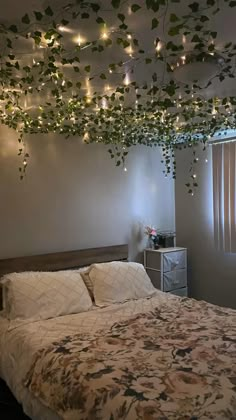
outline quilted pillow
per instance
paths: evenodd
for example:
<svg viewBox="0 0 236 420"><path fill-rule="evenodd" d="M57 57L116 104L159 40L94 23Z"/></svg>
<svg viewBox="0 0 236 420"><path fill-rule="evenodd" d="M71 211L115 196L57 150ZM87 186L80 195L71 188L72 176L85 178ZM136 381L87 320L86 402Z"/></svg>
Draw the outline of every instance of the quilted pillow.
<svg viewBox="0 0 236 420"><path fill-rule="evenodd" d="M71 271L45 272L31 272L13 273L5 275L2 282L3 288L3 299L5 312L5 316L9 319L24 319L33 318L34 320L47 319L63 315L82 312L89 310L92 306L92 302L87 289L83 281L79 272Z"/></svg>
<svg viewBox="0 0 236 420"><path fill-rule="evenodd" d="M129 263L125 262L111 262L107 263L93 264L89 272L89 277L93 285L93 292L96 305L100 306L104 306L132 299L136 299L148 297L154 295L156 291L143 266L140 264L132 262Z"/></svg>

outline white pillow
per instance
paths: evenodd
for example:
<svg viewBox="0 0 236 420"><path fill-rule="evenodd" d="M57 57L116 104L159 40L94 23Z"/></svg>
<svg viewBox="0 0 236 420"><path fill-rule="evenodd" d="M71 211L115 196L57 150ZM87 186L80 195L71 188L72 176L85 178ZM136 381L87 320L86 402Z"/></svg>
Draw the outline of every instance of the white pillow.
<svg viewBox="0 0 236 420"><path fill-rule="evenodd" d="M114 303L123 302L127 300L143 298L154 295L156 291L142 264L131 262L111 262L107 263L93 264L89 272L89 276L93 285L93 292L96 305L100 306L109 305Z"/></svg>
<svg viewBox="0 0 236 420"><path fill-rule="evenodd" d="M47 319L63 315L82 312L89 310L92 306L92 302L87 289L79 272L70 270L69 271L47 272L31 272L13 273L5 275L2 282L3 286L3 299L5 312L8 319L24 319L33 318L34 320Z"/></svg>

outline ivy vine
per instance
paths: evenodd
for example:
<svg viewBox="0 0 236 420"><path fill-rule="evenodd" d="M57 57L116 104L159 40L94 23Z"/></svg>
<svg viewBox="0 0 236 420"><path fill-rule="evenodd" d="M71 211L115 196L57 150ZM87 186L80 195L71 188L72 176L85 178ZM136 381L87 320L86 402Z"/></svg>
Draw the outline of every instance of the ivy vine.
<svg viewBox="0 0 236 420"><path fill-rule="evenodd" d="M17 131L19 135L19 154L23 159L19 174L23 178L29 159L24 140L26 134L48 133L53 132L66 137L79 136L88 144L95 142L108 145L108 152L118 167L124 164L130 147L140 144L150 147L161 146L163 151L164 173L176 177L175 150L190 147L193 151L190 173L190 181L186 185L190 194L197 185L194 173L194 166L197 162L195 146L200 143L205 147L208 139L217 133L236 128L235 110L236 97L208 97L207 88L213 83L235 77L235 67L236 45L229 41L220 50L217 46L217 33L211 26L215 15L220 13L223 6L235 8L236 0L204 0L186 3L183 15L178 14L180 0L139 0L135 3L124 0L110 0L104 8L100 2L77 0L55 10L50 4L45 10L27 11L20 21L10 25L0 23L0 122ZM192 62L212 61L219 63L216 72L205 84L200 80L182 83L176 79L176 68ZM85 39L79 34L76 43L70 41L68 35L72 28L85 26L92 28L86 35L97 33L96 39ZM143 39L139 31L135 32L133 21L146 16L142 31L148 34L149 46ZM140 80L140 74L140 69L145 80ZM119 57L110 61L109 57Z"/></svg>

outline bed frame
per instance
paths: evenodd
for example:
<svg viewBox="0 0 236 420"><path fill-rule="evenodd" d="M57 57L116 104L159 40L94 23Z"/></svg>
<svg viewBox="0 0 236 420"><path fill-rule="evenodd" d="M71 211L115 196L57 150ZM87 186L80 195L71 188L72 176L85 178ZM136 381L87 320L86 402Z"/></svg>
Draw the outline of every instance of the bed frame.
<svg viewBox="0 0 236 420"><path fill-rule="evenodd" d="M68 252L60 252L47 254L5 259L0 259L0 277L5 274L13 272L32 271L53 271L76 268L86 266L95 263L107 262L115 260L118 261L123 261L128 259L128 245L123 243L123 245L119 245L95 248L70 251Z"/></svg>
<svg viewBox="0 0 236 420"><path fill-rule="evenodd" d="M113 261L126 261L128 258L128 247L127 243L122 245L118 245L105 247L87 249L77 250L66 252L61 252L39 255L6 259L0 259L0 278L5 274L14 272L33 271L53 271L77 268L90 265L93 263L97 263ZM0 286L0 311L2 308L2 290Z"/></svg>

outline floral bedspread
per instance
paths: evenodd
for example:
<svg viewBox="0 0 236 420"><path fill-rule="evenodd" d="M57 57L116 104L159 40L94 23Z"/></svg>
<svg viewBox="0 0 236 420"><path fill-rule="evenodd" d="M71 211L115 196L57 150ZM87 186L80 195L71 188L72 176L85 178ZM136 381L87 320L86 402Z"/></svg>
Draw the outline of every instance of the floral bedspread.
<svg viewBox="0 0 236 420"><path fill-rule="evenodd" d="M155 419L192 419L236 419L236 311L189 299L183 298L168 303L161 308L157 307L154 311L137 315L115 324L108 331L100 331L95 334L76 334L63 339L38 352L25 380L25 385L40 401L62 417L69 420L90 419L108 420L125 419L129 420L138 419L150 420Z"/></svg>

